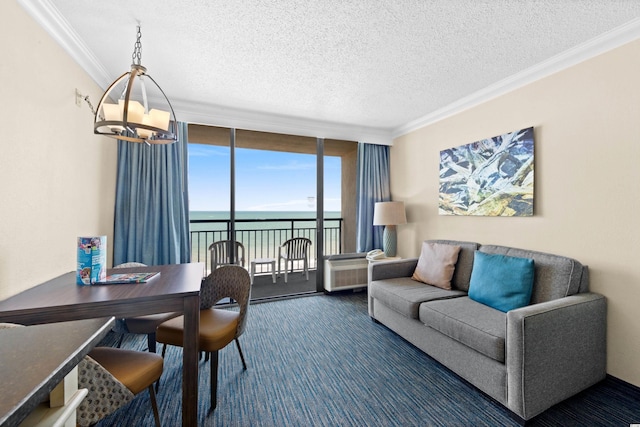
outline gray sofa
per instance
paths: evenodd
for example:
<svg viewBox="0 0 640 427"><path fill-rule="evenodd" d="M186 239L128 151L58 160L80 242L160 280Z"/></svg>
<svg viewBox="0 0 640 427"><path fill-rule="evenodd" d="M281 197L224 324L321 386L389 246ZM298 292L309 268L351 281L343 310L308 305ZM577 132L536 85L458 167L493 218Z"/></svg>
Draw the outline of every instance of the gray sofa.
<svg viewBox="0 0 640 427"><path fill-rule="evenodd" d="M453 289L447 290L425 284L411 279L419 258L373 263L369 265L368 301L369 315L376 321L386 326L525 420L529 420L554 405L604 379L606 374L606 302L605 297L588 291L588 268L574 259L550 254L501 246L442 240L427 242L461 246L451 283ZM504 313L467 297L476 250L485 253L533 259L535 267L533 291L530 305Z"/></svg>

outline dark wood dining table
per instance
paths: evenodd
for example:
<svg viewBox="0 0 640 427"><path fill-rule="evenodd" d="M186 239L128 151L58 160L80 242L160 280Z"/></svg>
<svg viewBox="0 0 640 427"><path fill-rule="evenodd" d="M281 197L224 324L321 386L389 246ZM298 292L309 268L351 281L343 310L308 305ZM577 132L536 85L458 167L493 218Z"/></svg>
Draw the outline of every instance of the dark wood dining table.
<svg viewBox="0 0 640 427"><path fill-rule="evenodd" d="M159 276L154 277L146 283L98 285L77 285L75 272L67 273L24 291L0 302L0 322L8 322L29 325L58 322L113 316L120 318L175 311L183 312L185 333L183 344L182 415L182 426L197 426L198 380L198 362L197 339L199 331L199 296L201 283L204 273L204 263L187 263L181 264L117 269L117 273L159 271ZM108 274L115 271L109 270Z"/></svg>

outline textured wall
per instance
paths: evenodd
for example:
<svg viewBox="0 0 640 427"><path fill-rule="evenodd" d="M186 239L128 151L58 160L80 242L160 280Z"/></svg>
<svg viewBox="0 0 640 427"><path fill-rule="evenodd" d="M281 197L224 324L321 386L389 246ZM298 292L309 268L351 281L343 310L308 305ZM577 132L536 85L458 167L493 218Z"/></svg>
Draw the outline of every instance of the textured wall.
<svg viewBox="0 0 640 427"><path fill-rule="evenodd" d="M409 224L399 227L399 252L402 257L417 256L423 239L448 238L514 246L551 252L573 257L590 266L592 290L608 297L608 373L640 387L640 324L638 312L640 297L640 271L637 260L640 253L640 165L640 41L635 41L481 105L395 139L391 152L391 186L394 200L405 200ZM529 126L535 126L535 212L532 218L438 216L438 181L439 151Z"/></svg>

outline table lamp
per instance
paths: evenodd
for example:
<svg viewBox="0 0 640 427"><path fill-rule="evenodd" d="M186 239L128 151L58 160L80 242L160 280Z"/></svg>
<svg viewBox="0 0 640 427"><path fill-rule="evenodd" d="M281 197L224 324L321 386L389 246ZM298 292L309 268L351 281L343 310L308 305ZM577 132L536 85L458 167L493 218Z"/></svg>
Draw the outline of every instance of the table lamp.
<svg viewBox="0 0 640 427"><path fill-rule="evenodd" d="M374 208L374 212L373 225L377 226L384 225L383 244L383 250L388 258L396 256L397 248L397 242L396 225L402 224L406 224L406 218L404 202L376 202Z"/></svg>

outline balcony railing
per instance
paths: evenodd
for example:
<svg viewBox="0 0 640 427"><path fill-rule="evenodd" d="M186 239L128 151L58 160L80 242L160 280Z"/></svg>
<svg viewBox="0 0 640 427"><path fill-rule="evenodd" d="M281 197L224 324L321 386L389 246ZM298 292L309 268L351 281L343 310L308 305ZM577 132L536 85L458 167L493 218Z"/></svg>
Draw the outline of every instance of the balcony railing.
<svg viewBox="0 0 640 427"><path fill-rule="evenodd" d="M315 249L316 245L316 220L300 218L279 218L277 219L235 219L235 239L243 244L245 248L245 267L249 268L251 260L258 258L274 258L277 262L278 252L278 247L287 240L293 237L307 237L313 242L309 254L309 269L316 269ZM190 220L190 231L192 255L192 262L205 262L206 272L210 272L210 259L208 248L211 243L221 240L231 240L231 220L205 220ZM341 254L342 246L341 242L343 218L325 218L323 230L324 246L324 255ZM266 272L267 265L257 265L257 273ZM294 270L302 270L302 262L294 264Z"/></svg>

